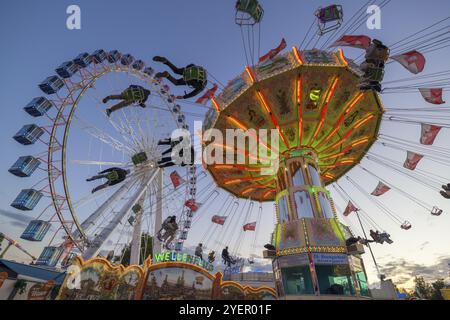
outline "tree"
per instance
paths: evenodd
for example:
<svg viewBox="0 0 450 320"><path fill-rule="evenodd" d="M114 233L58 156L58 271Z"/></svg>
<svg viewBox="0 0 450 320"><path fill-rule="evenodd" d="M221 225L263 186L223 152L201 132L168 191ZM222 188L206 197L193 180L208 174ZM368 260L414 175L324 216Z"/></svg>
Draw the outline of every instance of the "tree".
<svg viewBox="0 0 450 320"><path fill-rule="evenodd" d="M444 300L444 299L440 290L446 287L443 279L438 279L438 280L434 282L431 284L433 289L431 297L431 300Z"/></svg>
<svg viewBox="0 0 450 320"><path fill-rule="evenodd" d="M153 253L153 238L151 235L147 233L143 233L141 236L141 241L140 256L141 262L145 261L145 259ZM120 255L114 258L114 262L119 263L120 263L125 266L129 266L130 262L131 248L131 244L127 244L122 250Z"/></svg>
<svg viewBox="0 0 450 320"><path fill-rule="evenodd" d="M426 282L425 281L423 277L416 276L414 280L415 284L415 290L414 295L419 298L429 300L431 297L433 289L432 289L431 285L430 285Z"/></svg>

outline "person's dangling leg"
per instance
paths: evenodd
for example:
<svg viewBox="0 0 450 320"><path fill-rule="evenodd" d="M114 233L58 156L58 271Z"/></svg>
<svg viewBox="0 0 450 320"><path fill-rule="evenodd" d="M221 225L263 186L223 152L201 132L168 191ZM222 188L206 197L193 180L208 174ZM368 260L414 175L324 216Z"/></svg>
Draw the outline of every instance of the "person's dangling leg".
<svg viewBox="0 0 450 320"><path fill-rule="evenodd" d="M166 65L175 73L183 76L184 68L179 68L177 67L168 60L167 58L159 56L156 56L152 59L155 61L160 62Z"/></svg>
<svg viewBox="0 0 450 320"><path fill-rule="evenodd" d="M94 193L100 190L107 188L109 185L109 183L107 182L103 184L96 187L92 190L92 193Z"/></svg>
<svg viewBox="0 0 450 320"><path fill-rule="evenodd" d="M108 176L107 172L106 174L102 174L96 175L90 178L86 179L86 181L92 181L100 179L107 178L107 174Z"/></svg>
<svg viewBox="0 0 450 320"><path fill-rule="evenodd" d="M108 117L112 112L114 112L123 108L129 106L134 102L130 101L127 101L125 100L115 105L108 109L107 110Z"/></svg>
<svg viewBox="0 0 450 320"><path fill-rule="evenodd" d="M106 103L110 100L120 100L124 99L123 95L121 94L119 95L110 95L104 98L102 102L105 103Z"/></svg>

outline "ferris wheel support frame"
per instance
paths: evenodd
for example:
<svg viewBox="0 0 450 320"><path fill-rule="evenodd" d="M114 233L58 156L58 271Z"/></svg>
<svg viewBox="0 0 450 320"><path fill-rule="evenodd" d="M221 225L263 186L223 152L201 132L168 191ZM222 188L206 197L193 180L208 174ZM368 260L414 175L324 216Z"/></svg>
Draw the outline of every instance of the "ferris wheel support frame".
<svg viewBox="0 0 450 320"><path fill-rule="evenodd" d="M108 224L94 239L91 244L83 253L83 259L86 260L90 259L96 256L99 252L104 243L105 243L126 215L129 214L133 206L135 205L148 189L148 188L153 181L158 175L158 173L161 169L157 168L150 174L144 178L142 184L122 207L120 211L116 214Z"/></svg>
<svg viewBox="0 0 450 320"><path fill-rule="evenodd" d="M142 238L141 234L142 226L142 220L144 208L145 197L147 193L146 191L141 197L138 202L140 206L139 212L136 213L135 222L134 222L132 239L131 243L130 258L130 265L139 265L140 263L141 238Z"/></svg>
<svg viewBox="0 0 450 320"><path fill-rule="evenodd" d="M163 169L160 169L157 177L156 186L157 187L156 194L156 205L154 233L155 236L153 240L153 252L161 252L161 242L156 236L162 225L162 219L163 203L162 203L164 198L162 193L163 187Z"/></svg>

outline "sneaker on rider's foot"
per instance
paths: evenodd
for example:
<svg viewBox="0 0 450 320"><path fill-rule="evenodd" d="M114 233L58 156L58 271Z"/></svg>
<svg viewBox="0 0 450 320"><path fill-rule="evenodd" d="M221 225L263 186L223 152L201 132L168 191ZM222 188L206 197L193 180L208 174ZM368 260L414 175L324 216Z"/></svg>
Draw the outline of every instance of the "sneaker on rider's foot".
<svg viewBox="0 0 450 320"><path fill-rule="evenodd" d="M109 101L106 96L102 101L104 104L108 102Z"/></svg>
<svg viewBox="0 0 450 320"><path fill-rule="evenodd" d="M446 191L450 191L450 184L446 184L448 185L442 185L442 189L444 189Z"/></svg>
<svg viewBox="0 0 450 320"><path fill-rule="evenodd" d="M112 112L110 109L106 109L106 114L109 118Z"/></svg>
<svg viewBox="0 0 450 320"><path fill-rule="evenodd" d="M159 56L154 56L153 59L153 61L164 63L168 62L167 61L167 59L163 57Z"/></svg>
<svg viewBox="0 0 450 320"><path fill-rule="evenodd" d="M446 191L448 192L444 191L440 191L440 193L444 198L449 199L450 199L450 192Z"/></svg>
<svg viewBox="0 0 450 320"><path fill-rule="evenodd" d="M160 72L155 74L155 78L161 78L166 77L170 74L166 71L162 72Z"/></svg>

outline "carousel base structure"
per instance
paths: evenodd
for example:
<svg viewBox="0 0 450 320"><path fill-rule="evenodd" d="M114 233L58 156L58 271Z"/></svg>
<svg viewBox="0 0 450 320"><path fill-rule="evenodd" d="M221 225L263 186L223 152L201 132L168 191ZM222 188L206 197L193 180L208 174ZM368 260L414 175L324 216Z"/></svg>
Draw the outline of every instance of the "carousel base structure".
<svg viewBox="0 0 450 320"><path fill-rule="evenodd" d="M212 274L205 268L206 264L197 258L185 253L173 252L159 253L159 262L153 264L150 258L145 261L144 266L134 265L126 267L122 265L114 265L104 258L95 258L85 261L81 257L76 257L68 272L57 298L59 300L273 300L277 299L275 289L268 287L257 287L243 286L237 282L231 281L223 281L223 275L219 272Z"/></svg>

